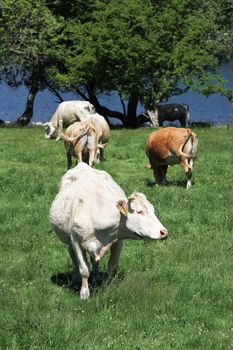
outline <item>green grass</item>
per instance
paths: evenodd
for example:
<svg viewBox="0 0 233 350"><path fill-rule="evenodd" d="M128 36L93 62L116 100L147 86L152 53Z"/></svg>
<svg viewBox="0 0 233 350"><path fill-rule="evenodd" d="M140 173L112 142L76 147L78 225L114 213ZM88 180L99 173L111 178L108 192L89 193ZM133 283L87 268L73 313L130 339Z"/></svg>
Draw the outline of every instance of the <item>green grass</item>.
<svg viewBox="0 0 233 350"><path fill-rule="evenodd" d="M134 190L143 192L153 204L160 220L169 231L170 235L168 240L161 242L125 241L120 263L121 279L114 280L93 291L89 300L81 301L78 294L67 288L58 286L50 281L53 275L72 270L66 247L57 238L50 226L48 216L50 206L57 192L57 185L66 168L65 150L62 142L46 141L41 128L0 128L0 236L0 349L71 349L99 350L112 349L147 350L192 349L229 350L233 348L233 325L232 308L233 286L232 279L233 257L233 184L232 177L233 155L233 128L195 129L199 139L198 159L194 166L194 184L188 191L180 184L186 179L179 165L169 168L168 177L169 185L165 187L147 185L153 178L151 170L146 169L145 142L150 129L128 130L113 130L105 153L106 161L96 166L109 172L129 196ZM101 261L101 270L106 270L107 256Z"/></svg>

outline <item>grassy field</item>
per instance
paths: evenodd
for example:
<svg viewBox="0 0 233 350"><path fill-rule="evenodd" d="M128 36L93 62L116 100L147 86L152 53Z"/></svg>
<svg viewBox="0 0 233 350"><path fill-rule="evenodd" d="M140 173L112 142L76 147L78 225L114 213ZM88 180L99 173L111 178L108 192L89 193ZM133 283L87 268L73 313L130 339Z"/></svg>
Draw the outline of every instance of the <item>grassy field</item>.
<svg viewBox="0 0 233 350"><path fill-rule="evenodd" d="M128 130L113 130L105 155L107 160L95 167L109 172L129 196L134 190L143 192L154 205L157 215L170 232L168 240L161 242L126 241L121 256L119 278L105 283L97 289L92 290L91 297L88 301L80 301L78 293L66 286L58 286L54 281L57 274L71 272L71 265L66 248L57 238L51 229L48 218L50 206L57 191L57 185L66 168L66 160L63 142L45 141L41 128L0 128L0 236L0 349L30 349L106 350L199 349L233 350L233 211L233 183L232 179L233 157L233 128L223 127L193 130L199 135L199 155L194 167L194 186L187 191L184 186L185 176L178 165L168 169L169 186L149 186L153 173L146 167L145 142L150 129ZM107 256L101 261L101 270L106 271Z"/></svg>

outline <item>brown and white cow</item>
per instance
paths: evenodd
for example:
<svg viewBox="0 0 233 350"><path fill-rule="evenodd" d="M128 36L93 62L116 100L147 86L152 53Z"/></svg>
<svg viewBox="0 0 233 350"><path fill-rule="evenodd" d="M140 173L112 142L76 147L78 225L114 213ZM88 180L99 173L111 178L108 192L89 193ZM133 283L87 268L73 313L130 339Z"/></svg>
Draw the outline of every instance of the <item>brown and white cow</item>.
<svg viewBox="0 0 233 350"><path fill-rule="evenodd" d="M188 180L186 188L188 189L191 185L193 167L193 163L196 158L197 151L198 141L196 134L190 129L170 127L167 127L153 132L149 135L146 144L146 153L149 159L151 168L153 169L155 179L158 184L166 184L167 182L166 175L168 167L175 164L179 164L185 172Z"/></svg>
<svg viewBox="0 0 233 350"><path fill-rule="evenodd" d="M68 245L68 250L73 263L73 271L72 275L74 279L80 273L82 280L80 295L81 299L88 299L90 294L88 283L88 279L90 275L90 268L86 253L88 253L97 264L103 255L110 250L110 257L108 263L108 269L110 273L116 272L124 238L125 239L148 240L160 240L164 239L168 236L168 232L155 215L153 206L146 198L144 194L135 192L127 198L124 192L121 188L112 178L107 172L95 169L90 167L85 163L79 163L76 167L67 171L60 181L59 191L52 204L50 211L50 220L59 239Z"/></svg>

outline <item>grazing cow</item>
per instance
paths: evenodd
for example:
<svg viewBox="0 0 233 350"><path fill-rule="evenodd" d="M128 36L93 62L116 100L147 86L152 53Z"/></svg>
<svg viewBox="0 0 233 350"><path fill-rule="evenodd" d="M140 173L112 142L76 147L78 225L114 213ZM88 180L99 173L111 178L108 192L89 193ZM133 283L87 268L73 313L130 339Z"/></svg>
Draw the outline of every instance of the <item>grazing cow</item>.
<svg viewBox="0 0 233 350"><path fill-rule="evenodd" d="M109 140L110 136L110 130L109 126L107 122L103 116L97 113L95 113L89 117L90 123L92 125L93 125L96 131L96 139L95 144L97 145L98 143L98 146L96 154L96 162L98 162L104 159L104 149Z"/></svg>
<svg viewBox="0 0 233 350"><path fill-rule="evenodd" d="M77 163L84 160L92 167L94 162L98 162L103 159L103 152L104 148L109 140L110 134L110 129L104 117L96 113L87 118L82 122L76 122L71 125L67 128L65 133L62 132L60 136L64 141L65 146L67 155L67 168L70 169L72 165L72 156L76 158ZM83 137L79 137L79 135L83 135Z"/></svg>
<svg viewBox="0 0 233 350"><path fill-rule="evenodd" d="M76 164L83 161L83 157L87 163L88 162L90 166L92 166L91 158L94 159L95 151L94 147L93 138L95 134L95 128L91 125L90 125L85 121L81 122L75 122L66 129L65 133L61 132L60 138L64 140L64 145L66 150L67 160L67 169L70 169L72 166L72 157L76 157ZM89 157L90 152L91 156ZM90 140L88 143L88 139ZM92 157L92 153L94 153L93 155ZM90 164L89 162L90 158Z"/></svg>
<svg viewBox="0 0 233 350"><path fill-rule="evenodd" d="M191 129L179 128L171 127L167 127L151 133L147 139L146 148L146 153L149 159L151 168L153 169L155 179L157 183L163 184L167 183L166 177L167 169L169 165L180 164L182 168L185 172L188 179L187 184L187 189L191 186L193 163L196 157L197 152L198 140L196 134L191 131Z"/></svg>
<svg viewBox="0 0 233 350"><path fill-rule="evenodd" d="M166 121L172 121L178 120L180 123L181 127L186 127L188 126L189 116L189 109L188 105L184 104L179 104L174 103L170 104L155 104L155 110L153 111L147 111L146 114L151 121L154 126L163 126L163 122Z"/></svg>
<svg viewBox="0 0 233 350"><path fill-rule="evenodd" d="M95 108L90 102L86 101L65 101L60 103L58 107L52 117L50 121L43 124L44 127L46 127L45 134L45 139L51 139L57 134L56 140L60 140L60 135L63 129L63 127L67 127L76 121L81 121L87 118L91 114L95 112Z"/></svg>
<svg viewBox="0 0 233 350"><path fill-rule="evenodd" d="M60 240L67 244L69 253L73 263L73 268L72 279L80 273L82 280L80 295L81 299L87 299L90 295L88 283L88 279L90 275L90 269L86 254L87 253L91 256L92 260L97 264L103 255L110 250L110 257L108 263L108 271L112 273L116 272L121 251L123 239L163 240L168 236L168 232L155 215L153 206L146 198L144 194L136 192L127 198L123 190L115 182L107 172L95 169L90 167L85 163L79 163L76 167L67 171L60 181L59 191L52 204L50 211L50 221L56 233Z"/></svg>

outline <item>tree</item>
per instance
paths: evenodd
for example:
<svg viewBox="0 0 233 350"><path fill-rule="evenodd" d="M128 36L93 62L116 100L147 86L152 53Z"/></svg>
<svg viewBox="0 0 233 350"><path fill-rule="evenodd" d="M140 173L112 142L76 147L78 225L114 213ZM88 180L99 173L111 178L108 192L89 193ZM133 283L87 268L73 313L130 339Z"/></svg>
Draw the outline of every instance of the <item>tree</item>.
<svg viewBox="0 0 233 350"><path fill-rule="evenodd" d="M208 0L204 2L200 0L147 0L143 1L139 0L75 0L51 0L46 2L42 0L35 2L31 0L5 0L0 21L0 55L1 75L10 85L24 84L29 87L28 102L24 113L17 121L23 125L30 121L33 111L33 102L38 90L47 87L75 92L85 99L93 103L99 113L105 116L118 118L125 126L133 127L137 125L137 107L139 102L147 109L153 109L156 100L165 101L171 96L190 90L197 90L206 95L216 92L231 95L232 91L226 89L221 78L217 73L217 68L220 61L232 54L232 22L228 14L232 0ZM117 92L122 103L123 111L113 111L100 104L98 97L101 93L109 93L113 91Z"/></svg>
<svg viewBox="0 0 233 350"><path fill-rule="evenodd" d="M219 0L219 2L217 5L217 13L218 13L217 17L218 31L217 40L217 44L219 47L219 59L221 62L228 61L232 60L233 56L233 20L232 22L233 14L233 5L232 0L227 0L223 1ZM233 89L227 89L223 92L228 98L233 105Z"/></svg>
<svg viewBox="0 0 233 350"><path fill-rule="evenodd" d="M221 49L218 44L219 34L219 24L217 20L219 15L218 1L190 1L176 0L160 1L144 0L120 1L113 0L102 2L95 1L95 5L85 21L74 18L68 21L64 34L66 50L64 61L65 71L56 75L62 86L68 90L76 91L84 98L89 99L100 113L118 118L127 126L135 126L137 122L136 116L137 106L140 101L146 108L153 108L155 101L160 100L166 101L170 96L190 90L197 90L207 95L214 92L224 92L224 84L216 70L219 62ZM128 99L128 104L123 113L110 111L99 104L98 95L102 92L110 92L114 90L118 92L121 99Z"/></svg>
<svg viewBox="0 0 233 350"><path fill-rule="evenodd" d="M38 90L50 86L51 76L51 71L54 64L59 64L59 53L62 45L58 44L63 25L62 19L54 17L49 9L44 5L44 1L40 0L35 2L31 0L6 0L2 9L2 15L0 21L0 57L1 77L10 85L15 87L23 84L29 88L25 111L18 119L17 122L22 125L26 125L31 120L33 113L33 105L36 94Z"/></svg>

